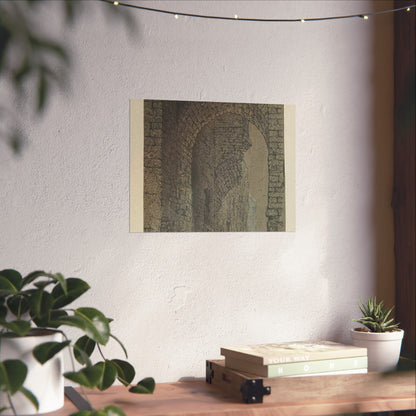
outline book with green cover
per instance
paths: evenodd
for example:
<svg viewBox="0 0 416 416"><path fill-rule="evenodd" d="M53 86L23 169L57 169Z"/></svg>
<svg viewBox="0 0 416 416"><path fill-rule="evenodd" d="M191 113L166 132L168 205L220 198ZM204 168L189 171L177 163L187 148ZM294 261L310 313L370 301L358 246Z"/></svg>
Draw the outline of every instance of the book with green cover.
<svg viewBox="0 0 416 416"><path fill-rule="evenodd" d="M311 361L318 360L328 360L340 358L367 356L367 349L365 348L328 341L322 341L312 342L301 341L299 342L294 342L237 346L221 348L221 354L227 358L233 358L260 365L282 364L286 363Z"/></svg>
<svg viewBox="0 0 416 416"><path fill-rule="evenodd" d="M364 356L341 358L326 360L318 360L298 362L293 362L281 364L261 365L229 357L225 358L225 366L232 369L249 373L264 377L282 377L299 375L333 373L338 372L346 372L354 370L367 370L367 355Z"/></svg>

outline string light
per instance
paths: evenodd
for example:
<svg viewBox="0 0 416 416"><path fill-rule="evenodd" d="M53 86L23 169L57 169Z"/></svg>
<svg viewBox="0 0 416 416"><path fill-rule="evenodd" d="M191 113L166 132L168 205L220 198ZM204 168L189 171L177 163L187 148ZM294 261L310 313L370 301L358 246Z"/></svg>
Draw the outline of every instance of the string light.
<svg viewBox="0 0 416 416"><path fill-rule="evenodd" d="M272 18L244 18L240 17L236 14L232 17L196 14L159 9L142 6L110 0L99 0L101 1L112 4L156 13L173 15L176 19L180 16L204 19L221 20L236 20L250 22L305 22L322 21L346 19L359 18L367 20L372 16L381 14L392 13L404 10L408 12L412 9L416 7L416 5L406 6L398 8L363 14L357 14L338 16L321 17L288 19Z"/></svg>

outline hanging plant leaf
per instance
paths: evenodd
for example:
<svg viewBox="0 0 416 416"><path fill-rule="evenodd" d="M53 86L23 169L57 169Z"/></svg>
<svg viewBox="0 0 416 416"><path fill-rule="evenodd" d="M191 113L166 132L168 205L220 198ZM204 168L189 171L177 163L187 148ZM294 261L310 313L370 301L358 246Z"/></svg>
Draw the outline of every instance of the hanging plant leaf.
<svg viewBox="0 0 416 416"><path fill-rule="evenodd" d="M0 272L0 276L1 276L7 279L16 289L16 290L20 290L22 286L22 282L23 280L21 275L18 271L11 269L5 269L1 271Z"/></svg>
<svg viewBox="0 0 416 416"><path fill-rule="evenodd" d="M94 308L80 308L74 311L74 315L61 317L53 322L54 325L66 325L76 327L84 331L87 336L99 344L105 345L109 338L109 331L110 331L108 323L104 315Z"/></svg>
<svg viewBox="0 0 416 416"><path fill-rule="evenodd" d="M129 363L125 361L117 359L110 360L115 366L117 370L117 378L123 385L128 386L133 380L135 376L135 370L133 366Z"/></svg>
<svg viewBox="0 0 416 416"><path fill-rule="evenodd" d="M93 366L91 367L87 367L75 372L68 372L64 373L64 377L78 384L92 389L97 386L100 380L101 376L101 369Z"/></svg>
<svg viewBox="0 0 416 416"><path fill-rule="evenodd" d="M4 276L0 275L0 296L7 296L13 294L17 294L19 291L15 285L7 278Z"/></svg>
<svg viewBox="0 0 416 416"><path fill-rule="evenodd" d="M88 336L100 344L104 345L108 343L110 333L110 329L107 318L101 312L94 308L89 308L85 307L83 308L79 308L74 311L75 316L83 318L88 324L85 331Z"/></svg>
<svg viewBox="0 0 416 416"><path fill-rule="evenodd" d="M39 408L39 404L38 401L36 397L31 391L26 388L22 386L19 390L24 396L30 400L38 412Z"/></svg>
<svg viewBox="0 0 416 416"><path fill-rule="evenodd" d="M41 290L35 291L29 299L30 314L34 322L40 327L44 326L48 326L50 318L50 314L53 302L53 298L48 292Z"/></svg>
<svg viewBox="0 0 416 416"><path fill-rule="evenodd" d="M154 392L155 386L155 382L153 378L149 377L142 380L137 383L137 385L133 386L129 389L129 392L133 393L144 394L151 394Z"/></svg>
<svg viewBox="0 0 416 416"><path fill-rule="evenodd" d="M7 305L10 311L17 317L19 317L29 311L29 304L27 300L24 296L20 295L13 295L15 296L10 296L7 300Z"/></svg>
<svg viewBox="0 0 416 416"><path fill-rule="evenodd" d="M92 339L85 335L78 339L74 345L73 350L75 359L81 364L85 365L90 365L90 361L89 358L92 354L95 348L96 344Z"/></svg>
<svg viewBox="0 0 416 416"><path fill-rule="evenodd" d="M55 326L53 327L58 327L62 325L65 325L75 327L80 329L86 332L88 324L86 320L81 317L77 316L72 316L66 315L68 316L63 316L49 323Z"/></svg>
<svg viewBox="0 0 416 416"><path fill-rule="evenodd" d="M55 328L59 328L59 327L61 324L57 322L61 317L68 316L68 314L66 311L60 310L51 310L50 315L50 320L48 323L48 327Z"/></svg>
<svg viewBox="0 0 416 416"><path fill-rule="evenodd" d="M27 374L27 367L22 361L13 359L14 360L6 360L0 363L0 391L4 391L9 393L11 395L15 394L22 386L26 378Z"/></svg>
<svg viewBox="0 0 416 416"><path fill-rule="evenodd" d="M54 299L53 308L58 309L71 303L78 298L90 288L90 287L86 282L81 279L77 278L66 278L67 292L64 291L61 285L56 286L52 291L51 294Z"/></svg>
<svg viewBox="0 0 416 416"><path fill-rule="evenodd" d="M49 275L58 282L62 288L65 294L67 294L67 282L63 275L60 273L56 273L52 275Z"/></svg>
<svg viewBox="0 0 416 416"><path fill-rule="evenodd" d="M62 342L47 342L40 344L34 348L32 352L37 361L43 364L52 358L64 348L71 343L69 340Z"/></svg>
<svg viewBox="0 0 416 416"><path fill-rule="evenodd" d="M97 388L101 391L108 389L114 382L116 378L117 374L117 370L115 366L113 365L111 361L106 360L106 361L96 363L93 367L95 367L99 369L101 373L100 379L97 385Z"/></svg>
<svg viewBox="0 0 416 416"><path fill-rule="evenodd" d="M6 328L10 331L19 336L25 336L30 330L31 329L30 322L23 320L16 320L12 321L0 321L1 326L5 327Z"/></svg>

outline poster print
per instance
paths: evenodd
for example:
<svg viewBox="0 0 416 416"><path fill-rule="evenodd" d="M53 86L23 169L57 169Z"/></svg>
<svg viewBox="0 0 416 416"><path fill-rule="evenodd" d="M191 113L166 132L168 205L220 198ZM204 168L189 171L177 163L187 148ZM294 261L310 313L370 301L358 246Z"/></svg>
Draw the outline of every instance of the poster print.
<svg viewBox="0 0 416 416"><path fill-rule="evenodd" d="M130 100L130 232L248 232L295 231L295 177L294 106L275 104L255 104L154 100Z"/></svg>

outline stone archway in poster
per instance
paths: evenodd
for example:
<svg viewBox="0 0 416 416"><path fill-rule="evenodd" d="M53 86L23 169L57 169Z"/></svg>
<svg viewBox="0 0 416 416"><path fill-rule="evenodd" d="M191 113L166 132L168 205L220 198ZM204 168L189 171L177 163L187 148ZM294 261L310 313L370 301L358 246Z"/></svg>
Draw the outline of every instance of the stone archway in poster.
<svg viewBox="0 0 416 416"><path fill-rule="evenodd" d="M250 232L295 231L295 131L294 106L278 104L254 104L153 100L130 100L130 232Z"/></svg>

